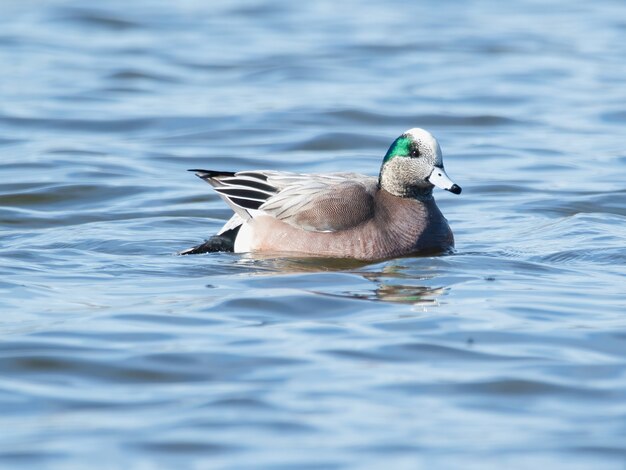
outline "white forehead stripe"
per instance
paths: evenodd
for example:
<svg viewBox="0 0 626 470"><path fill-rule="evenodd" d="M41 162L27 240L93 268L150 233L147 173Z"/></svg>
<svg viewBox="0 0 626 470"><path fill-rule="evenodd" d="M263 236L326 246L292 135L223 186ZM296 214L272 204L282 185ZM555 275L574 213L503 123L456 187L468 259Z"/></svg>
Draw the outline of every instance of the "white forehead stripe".
<svg viewBox="0 0 626 470"><path fill-rule="evenodd" d="M423 145L432 149L435 157L435 162L438 166L442 164L442 154L439 143L435 137L429 132L421 128L413 128L406 131L405 130L405 134L410 135L417 141L418 141Z"/></svg>

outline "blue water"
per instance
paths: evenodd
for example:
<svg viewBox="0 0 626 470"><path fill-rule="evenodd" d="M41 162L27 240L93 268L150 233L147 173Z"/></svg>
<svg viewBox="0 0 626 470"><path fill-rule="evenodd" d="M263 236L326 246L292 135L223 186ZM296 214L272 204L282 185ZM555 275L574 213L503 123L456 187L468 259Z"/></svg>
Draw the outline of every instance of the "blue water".
<svg viewBox="0 0 626 470"><path fill-rule="evenodd" d="M12 0L0 8L0 467L37 469L270 468L344 469L487 468L625 468L626 456L626 4L621 1L416 2L162 1ZM373 264L227 254L175 256L214 233L230 215L224 203L186 169L273 169L302 172L355 171L375 175L389 143L405 129L418 126L430 130L441 142L448 174L465 190L458 197L439 190L435 195L455 234L458 250L451 256L402 258Z"/></svg>

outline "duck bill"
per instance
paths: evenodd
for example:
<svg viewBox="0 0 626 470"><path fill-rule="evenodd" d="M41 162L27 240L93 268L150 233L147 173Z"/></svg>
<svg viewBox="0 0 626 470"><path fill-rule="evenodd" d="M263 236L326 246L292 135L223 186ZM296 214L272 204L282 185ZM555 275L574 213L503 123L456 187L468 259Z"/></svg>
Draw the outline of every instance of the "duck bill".
<svg viewBox="0 0 626 470"><path fill-rule="evenodd" d="M449 178L444 169L439 167L435 167L432 172L428 179L431 184L445 190L449 191L454 194L461 194L462 188L456 184Z"/></svg>

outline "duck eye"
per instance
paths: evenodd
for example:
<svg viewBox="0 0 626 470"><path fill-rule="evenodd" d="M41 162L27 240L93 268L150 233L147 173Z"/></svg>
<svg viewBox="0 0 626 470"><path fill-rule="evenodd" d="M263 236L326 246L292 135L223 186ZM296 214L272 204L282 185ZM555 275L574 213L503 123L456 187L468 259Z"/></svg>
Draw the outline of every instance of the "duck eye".
<svg viewBox="0 0 626 470"><path fill-rule="evenodd" d="M414 158L416 158L420 156L420 154L419 150L415 149L412 149L410 153L410 156Z"/></svg>

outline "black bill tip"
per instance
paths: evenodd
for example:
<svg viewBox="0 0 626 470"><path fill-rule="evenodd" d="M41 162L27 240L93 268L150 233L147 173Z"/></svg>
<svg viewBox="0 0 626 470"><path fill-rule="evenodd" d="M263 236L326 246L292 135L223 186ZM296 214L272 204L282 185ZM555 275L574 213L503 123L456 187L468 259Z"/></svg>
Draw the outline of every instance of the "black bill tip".
<svg viewBox="0 0 626 470"><path fill-rule="evenodd" d="M453 184L451 188L447 189L452 193L457 195L462 193L462 188L456 184Z"/></svg>

